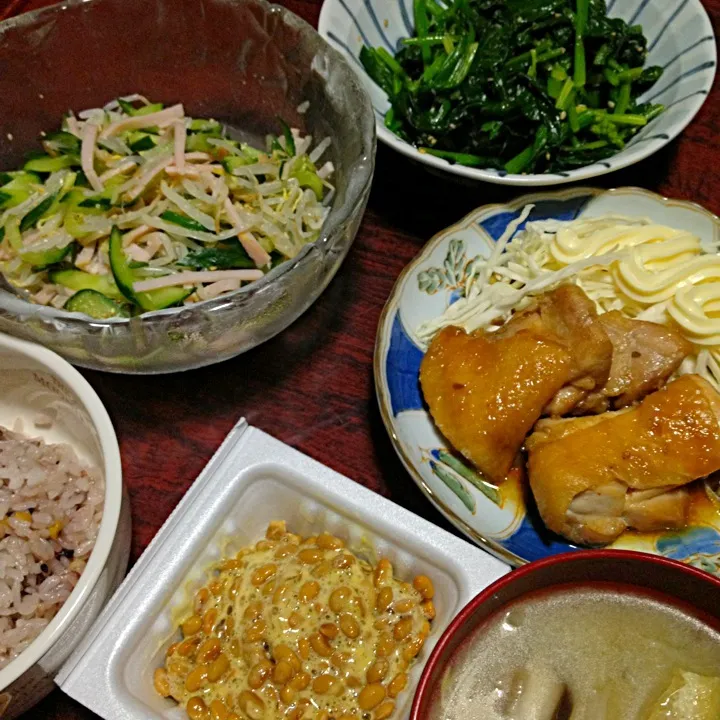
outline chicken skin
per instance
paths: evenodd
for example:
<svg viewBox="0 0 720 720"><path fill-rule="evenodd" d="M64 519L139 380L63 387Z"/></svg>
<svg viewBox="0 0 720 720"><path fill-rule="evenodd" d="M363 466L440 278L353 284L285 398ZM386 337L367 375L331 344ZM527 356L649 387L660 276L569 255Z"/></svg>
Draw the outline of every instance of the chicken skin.
<svg viewBox="0 0 720 720"><path fill-rule="evenodd" d="M720 469L720 395L698 375L685 375L647 397L636 407L583 418L541 420L527 441L529 482L541 516L548 528L574 542L585 545L603 545L611 542L630 527L645 532L685 527L690 498L684 486Z"/></svg>
<svg viewBox="0 0 720 720"><path fill-rule="evenodd" d="M567 383L573 368L573 358L566 348L554 340L541 337L531 330L520 329L508 337L482 331L469 334L457 327L449 327L442 330L434 339L421 365L420 380L424 395L437 426L454 447L472 462L492 482L501 482L507 476L526 437L545 406L559 389Z"/></svg>

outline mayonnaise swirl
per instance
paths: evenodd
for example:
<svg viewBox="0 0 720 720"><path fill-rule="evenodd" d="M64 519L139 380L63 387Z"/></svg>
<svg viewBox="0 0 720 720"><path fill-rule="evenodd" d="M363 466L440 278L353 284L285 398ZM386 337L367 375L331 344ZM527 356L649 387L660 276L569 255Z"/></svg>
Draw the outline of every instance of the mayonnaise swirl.
<svg viewBox="0 0 720 720"><path fill-rule="evenodd" d="M644 308L664 303L663 308L693 344L705 346L720 346L720 255L704 251L700 239L690 232L652 223L648 220L627 218L616 216L603 216L598 218L568 224L556 232L550 244L550 254L557 263L566 266L590 257L597 257L613 252L619 252L623 257L611 265L610 274L615 288L621 295Z"/></svg>

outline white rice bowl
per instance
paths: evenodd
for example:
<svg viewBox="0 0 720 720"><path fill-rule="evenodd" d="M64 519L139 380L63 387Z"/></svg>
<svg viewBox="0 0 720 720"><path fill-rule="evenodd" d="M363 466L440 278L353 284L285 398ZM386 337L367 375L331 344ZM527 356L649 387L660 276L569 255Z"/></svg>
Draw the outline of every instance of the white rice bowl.
<svg viewBox="0 0 720 720"><path fill-rule="evenodd" d="M46 444L42 438L31 438L0 427L0 519L0 621L0 669L19 655L42 631L57 613L79 581L95 542L102 517L105 489L102 474L99 469L80 462L72 446L65 444Z"/></svg>
<svg viewBox="0 0 720 720"><path fill-rule="evenodd" d="M36 704L55 687L54 682L64 663L89 632L104 605L121 582L127 566L131 537L129 505L124 494L119 448L111 420L93 388L68 362L44 347L0 334L0 715L3 720L13 720Z"/></svg>

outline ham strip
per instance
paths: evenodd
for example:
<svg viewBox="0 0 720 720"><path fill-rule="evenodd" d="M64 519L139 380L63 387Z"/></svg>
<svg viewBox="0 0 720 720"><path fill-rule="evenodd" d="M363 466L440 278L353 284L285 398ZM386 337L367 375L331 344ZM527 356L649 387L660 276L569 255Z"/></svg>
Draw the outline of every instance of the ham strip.
<svg viewBox="0 0 720 720"><path fill-rule="evenodd" d="M183 272L161 277L135 282L133 288L135 292L145 292L161 288L185 285L195 285L201 283L208 283L228 279L235 279L245 283L257 280L264 276L263 271L246 269L247 270L225 270L211 271Z"/></svg>
<svg viewBox="0 0 720 720"><path fill-rule="evenodd" d="M81 161L82 169L88 181L93 189L98 192L102 192L104 187L97 174L94 168L94 158L98 129L96 125L88 122L84 126L82 134L81 157Z"/></svg>
<svg viewBox="0 0 720 720"><path fill-rule="evenodd" d="M103 139L120 133L154 126L159 127L163 127L171 124L175 121L184 117L184 110L182 104L178 104L158 112L142 116L136 116L124 119L111 124L101 133L100 138Z"/></svg>
<svg viewBox="0 0 720 720"><path fill-rule="evenodd" d="M250 232L240 232L238 237L243 247L257 267L265 267L271 263L271 257L262 247ZM234 227L241 227L242 223L237 212L230 199L226 198L224 202L224 207Z"/></svg>

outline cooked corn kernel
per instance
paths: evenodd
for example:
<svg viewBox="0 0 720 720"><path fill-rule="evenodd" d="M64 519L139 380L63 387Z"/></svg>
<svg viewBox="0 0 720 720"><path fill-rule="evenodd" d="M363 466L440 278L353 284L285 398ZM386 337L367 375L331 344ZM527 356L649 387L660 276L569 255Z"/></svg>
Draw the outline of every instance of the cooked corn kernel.
<svg viewBox="0 0 720 720"><path fill-rule="evenodd" d="M48 531L50 539L57 539L60 533L64 526L64 524L62 521L58 520L48 527Z"/></svg>

